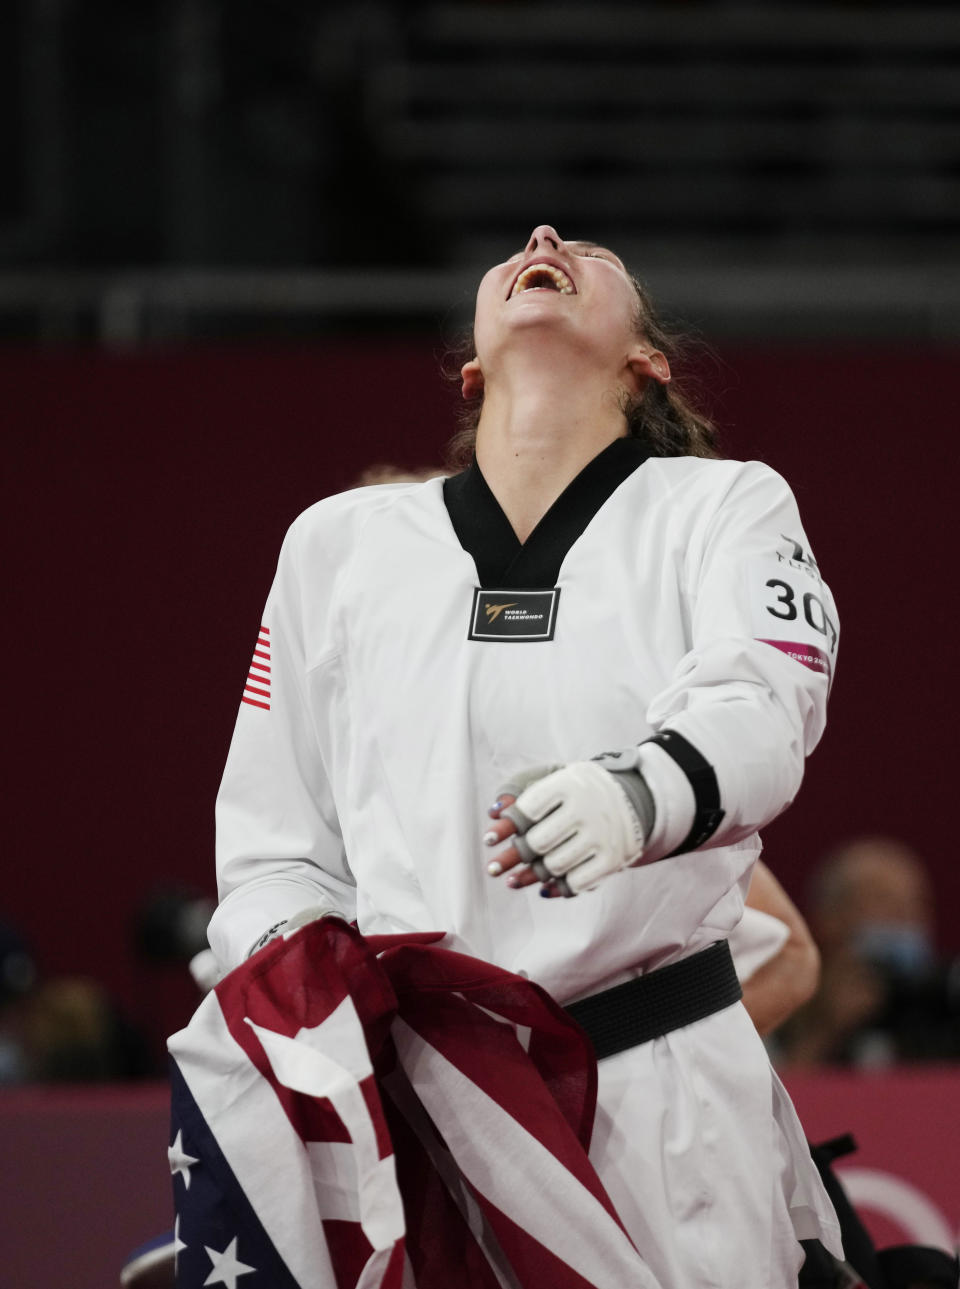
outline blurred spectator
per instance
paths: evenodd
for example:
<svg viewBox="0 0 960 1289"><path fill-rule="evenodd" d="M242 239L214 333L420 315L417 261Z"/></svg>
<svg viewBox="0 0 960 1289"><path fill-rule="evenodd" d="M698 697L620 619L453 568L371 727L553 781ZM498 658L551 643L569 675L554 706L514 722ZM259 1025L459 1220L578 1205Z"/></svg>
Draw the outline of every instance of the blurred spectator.
<svg viewBox="0 0 960 1289"><path fill-rule="evenodd" d="M794 1064L832 1063L862 1067L883 1065L898 1061L960 1058L960 962L946 962L936 954L933 926L933 898L928 874L920 857L907 846L887 837L857 839L828 856L814 876L809 921L822 957L821 984L816 994L777 1035L782 1061Z"/></svg>
<svg viewBox="0 0 960 1289"><path fill-rule="evenodd" d="M0 1086L33 1082L90 1082L145 1077L151 1074L142 1036L126 1020L107 991L96 982L79 976L42 980L29 947L15 927L0 921Z"/></svg>
<svg viewBox="0 0 960 1289"><path fill-rule="evenodd" d="M31 1082L109 1082L153 1076L143 1037L125 1018L108 992L97 982L83 977L62 977L41 983L23 1002L19 1019L26 1065L25 1076Z"/></svg>

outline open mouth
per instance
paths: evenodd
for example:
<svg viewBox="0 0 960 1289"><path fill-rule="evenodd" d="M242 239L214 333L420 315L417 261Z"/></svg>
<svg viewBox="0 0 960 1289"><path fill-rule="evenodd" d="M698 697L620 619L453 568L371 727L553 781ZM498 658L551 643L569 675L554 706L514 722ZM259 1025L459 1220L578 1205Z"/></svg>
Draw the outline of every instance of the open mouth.
<svg viewBox="0 0 960 1289"><path fill-rule="evenodd" d="M575 294L575 288L568 276L559 267L546 263L535 263L525 268L518 276L511 289L509 298L531 290L544 289L555 291L562 294Z"/></svg>

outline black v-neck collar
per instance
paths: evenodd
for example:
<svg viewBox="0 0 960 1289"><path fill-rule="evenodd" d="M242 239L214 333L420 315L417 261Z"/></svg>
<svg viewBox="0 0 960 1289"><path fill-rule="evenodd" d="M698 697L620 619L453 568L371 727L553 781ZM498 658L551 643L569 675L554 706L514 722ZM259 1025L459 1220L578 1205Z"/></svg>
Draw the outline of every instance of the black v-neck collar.
<svg viewBox="0 0 960 1289"><path fill-rule="evenodd" d="M524 544L520 542L475 461L468 469L444 481L442 496L459 543L475 560L480 587L501 589L554 588L565 555L615 489L649 457L649 450L636 438L619 438L607 447L579 473L541 519Z"/></svg>

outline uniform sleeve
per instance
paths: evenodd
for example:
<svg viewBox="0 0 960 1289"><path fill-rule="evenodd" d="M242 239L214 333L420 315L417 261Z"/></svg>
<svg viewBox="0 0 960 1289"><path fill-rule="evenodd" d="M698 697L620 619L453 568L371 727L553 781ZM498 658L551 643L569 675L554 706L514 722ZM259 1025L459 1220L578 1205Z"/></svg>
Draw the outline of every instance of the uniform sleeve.
<svg viewBox="0 0 960 1289"><path fill-rule="evenodd" d="M355 888L346 858L333 800L308 706L298 546L295 526L287 535L264 613L216 805L218 904L208 931L211 946L225 970L240 963L264 934L301 911L319 904L351 921L355 915Z"/></svg>
<svg viewBox="0 0 960 1289"><path fill-rule="evenodd" d="M801 524L795 500L784 480L763 464L752 462L741 467L717 504L703 506L706 518L687 554L685 599L688 611L691 648L680 661L666 687L653 700L647 715L656 735L641 747L637 762L654 795L657 817L645 855L651 860L709 845L731 844L744 839L781 813L793 801L802 780L805 759L822 736L837 652L838 622L832 595L823 580Z"/></svg>

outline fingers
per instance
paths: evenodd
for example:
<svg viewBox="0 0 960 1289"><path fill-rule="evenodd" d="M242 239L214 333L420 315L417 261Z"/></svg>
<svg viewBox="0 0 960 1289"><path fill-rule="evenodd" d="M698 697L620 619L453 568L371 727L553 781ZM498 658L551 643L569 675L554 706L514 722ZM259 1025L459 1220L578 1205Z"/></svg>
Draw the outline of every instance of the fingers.
<svg viewBox="0 0 960 1289"><path fill-rule="evenodd" d="M494 819L499 819L506 808L514 803L516 799L514 795L505 789L502 789L498 795L496 800L487 813Z"/></svg>
<svg viewBox="0 0 960 1289"><path fill-rule="evenodd" d="M522 834L526 832L530 827L534 820L522 810L518 801L514 800L512 803L505 806L502 811L501 817L508 819L515 825L515 830Z"/></svg>
<svg viewBox="0 0 960 1289"><path fill-rule="evenodd" d="M570 828L557 819L548 819L559 803L554 784L544 791L538 787L543 778L552 774L560 767L544 766L517 776L516 781L501 788L488 813L493 822L482 836L487 847L503 846L487 863L487 872L494 877L501 877L514 890L540 884L539 895L544 898L571 897L575 892L563 877L552 875L541 858L543 852L551 849L569 836ZM523 796L523 810L516 803L518 794ZM517 838L512 844L502 845L512 837ZM572 861L565 856L564 869ZM536 789L531 800L531 786ZM533 832L528 843L527 834Z"/></svg>
<svg viewBox="0 0 960 1289"><path fill-rule="evenodd" d="M505 881L512 887L526 886L536 882L536 877L525 866L525 860L514 844L501 850L487 863L487 871L491 876L498 877L505 873L509 874ZM490 848L499 845L517 833L517 823L506 813L513 804L516 798L504 789L488 812L494 821L483 835L483 843ZM513 872L520 865L519 871Z"/></svg>
<svg viewBox="0 0 960 1289"><path fill-rule="evenodd" d="M492 876L497 877L514 869L519 865L525 865L526 861L514 845L508 845L501 850L487 862L487 871ZM487 840L493 834L489 831L485 836L486 845L496 845L496 840L491 841ZM509 881L509 885L516 885L516 881Z"/></svg>
<svg viewBox="0 0 960 1289"><path fill-rule="evenodd" d="M504 880L508 886L514 889L521 889L538 883L539 879L531 868L523 863L513 871L509 872Z"/></svg>
<svg viewBox="0 0 960 1289"><path fill-rule="evenodd" d="M502 818L491 824L483 834L484 844L490 846L499 844L517 832L515 823L507 818Z"/></svg>
<svg viewBox="0 0 960 1289"><path fill-rule="evenodd" d="M483 843L489 847L498 846L517 831L516 823L503 813L515 800L514 795L502 790L497 799L488 812L494 821L483 835ZM498 876L514 867L521 862L520 855L511 847L507 847L488 863L487 869L491 876Z"/></svg>
<svg viewBox="0 0 960 1289"><path fill-rule="evenodd" d="M494 878L506 874L505 883L514 889L520 889L536 884L541 880L528 864L528 858L517 849L517 844L522 844L522 839L518 837L518 842L501 850L487 863L487 871ZM483 835L484 845L491 847L499 845L518 832L513 811L507 812L515 800L513 794L503 790L488 813L494 821ZM567 893L556 880L550 878L541 885L540 894L543 898L557 898Z"/></svg>

